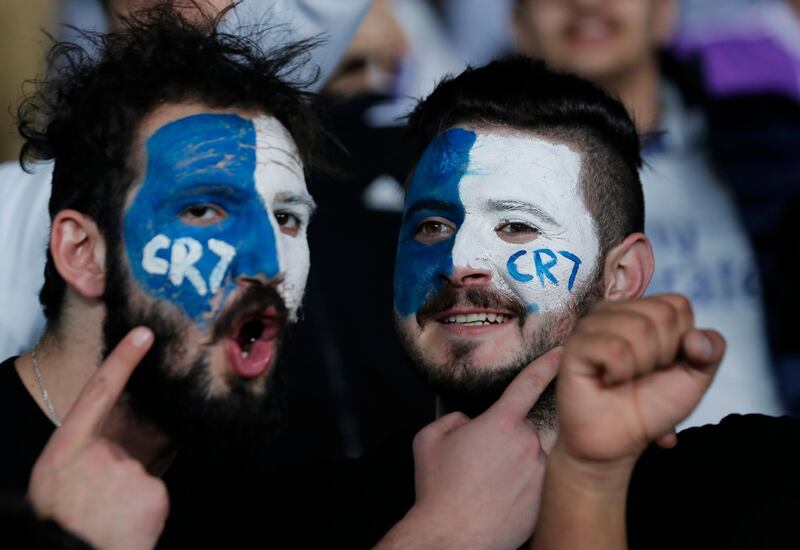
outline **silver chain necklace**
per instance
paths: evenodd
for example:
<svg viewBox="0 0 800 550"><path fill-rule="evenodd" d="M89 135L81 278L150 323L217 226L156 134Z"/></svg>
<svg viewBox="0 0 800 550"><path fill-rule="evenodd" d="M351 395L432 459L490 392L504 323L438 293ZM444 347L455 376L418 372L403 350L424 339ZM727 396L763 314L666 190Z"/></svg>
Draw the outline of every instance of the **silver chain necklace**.
<svg viewBox="0 0 800 550"><path fill-rule="evenodd" d="M38 343L33 348L31 354L33 368L37 383L45 403L50 414L50 417L56 426L61 427L61 420L56 412L47 390L44 385L37 361L36 354Z"/></svg>

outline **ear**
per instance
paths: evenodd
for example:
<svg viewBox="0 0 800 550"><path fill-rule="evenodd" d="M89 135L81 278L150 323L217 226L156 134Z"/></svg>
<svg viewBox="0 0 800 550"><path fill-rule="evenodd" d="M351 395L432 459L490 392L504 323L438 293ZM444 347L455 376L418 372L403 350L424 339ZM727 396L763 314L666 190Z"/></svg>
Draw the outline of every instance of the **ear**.
<svg viewBox="0 0 800 550"><path fill-rule="evenodd" d="M673 36L676 24L677 12L678 7L675 0L657 0L653 5L654 13L653 13L655 25L653 30L655 43L656 47L664 47L668 46Z"/></svg>
<svg viewBox="0 0 800 550"><path fill-rule="evenodd" d="M617 300L640 297L645 291L652 277L655 263L651 245L644 233L635 233L630 235L620 244L609 252L606 257L604 269L604 279L605 285L604 298L610 300Z"/></svg>
<svg viewBox="0 0 800 550"><path fill-rule="evenodd" d="M529 56L536 56L537 48L533 30L529 19L530 15L527 12L528 9L524 2L518 2L513 9L512 16L512 34L516 51L521 54Z"/></svg>
<svg viewBox="0 0 800 550"><path fill-rule="evenodd" d="M69 287L78 294L88 299L97 299L103 297L105 286L105 241L93 220L78 211L67 209L57 213L52 222L50 241L50 249L56 269Z"/></svg>

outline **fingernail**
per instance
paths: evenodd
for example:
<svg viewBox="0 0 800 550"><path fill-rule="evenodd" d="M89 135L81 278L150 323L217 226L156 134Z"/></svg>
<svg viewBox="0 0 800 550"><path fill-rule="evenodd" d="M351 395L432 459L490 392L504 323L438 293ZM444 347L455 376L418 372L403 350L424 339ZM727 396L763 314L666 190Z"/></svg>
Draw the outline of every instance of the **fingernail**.
<svg viewBox="0 0 800 550"><path fill-rule="evenodd" d="M137 327L132 334L131 340L134 346L138 347L142 347L150 342L152 338L152 331L145 327Z"/></svg>

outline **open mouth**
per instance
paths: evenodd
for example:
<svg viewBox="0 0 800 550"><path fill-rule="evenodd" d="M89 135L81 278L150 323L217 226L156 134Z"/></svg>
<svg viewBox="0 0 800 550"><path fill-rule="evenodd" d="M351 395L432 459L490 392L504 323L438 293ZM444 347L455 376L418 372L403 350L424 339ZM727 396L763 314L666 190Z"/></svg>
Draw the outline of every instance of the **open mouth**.
<svg viewBox="0 0 800 550"><path fill-rule="evenodd" d="M277 345L277 341L282 325L281 319L274 307L270 307L263 311L242 317L234 326L234 330L225 340L225 347L231 369L239 376L247 378L257 377L265 373L270 367Z"/></svg>

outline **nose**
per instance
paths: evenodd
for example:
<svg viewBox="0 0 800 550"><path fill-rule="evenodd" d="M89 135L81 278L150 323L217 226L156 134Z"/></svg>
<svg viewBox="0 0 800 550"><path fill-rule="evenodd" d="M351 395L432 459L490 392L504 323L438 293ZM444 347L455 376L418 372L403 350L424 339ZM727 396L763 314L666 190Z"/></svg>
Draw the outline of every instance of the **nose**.
<svg viewBox="0 0 800 550"><path fill-rule="evenodd" d="M491 271L487 269L468 267L455 267L450 275L446 275L445 278L449 283L455 287L468 287L487 286L491 281Z"/></svg>
<svg viewBox="0 0 800 550"><path fill-rule="evenodd" d="M264 216L262 212L255 212L252 216L252 221L248 227L250 234L240 239L237 254L233 261L232 274L238 284L252 284L267 285L274 284L276 279L281 278L282 272L277 240L269 219Z"/></svg>

